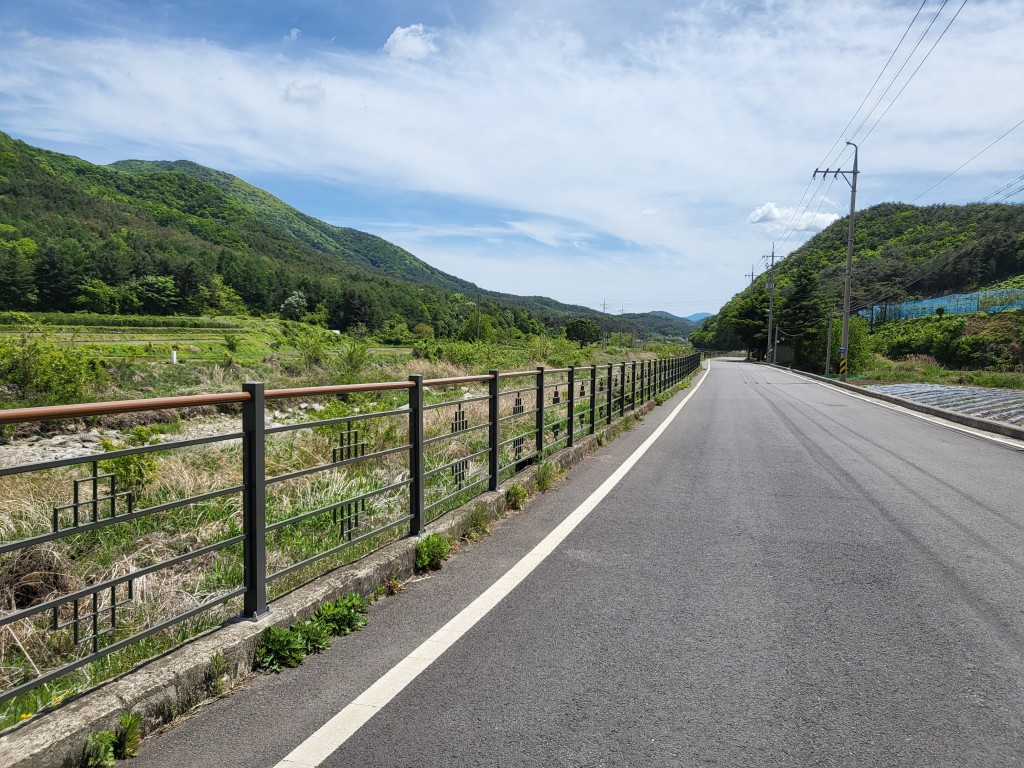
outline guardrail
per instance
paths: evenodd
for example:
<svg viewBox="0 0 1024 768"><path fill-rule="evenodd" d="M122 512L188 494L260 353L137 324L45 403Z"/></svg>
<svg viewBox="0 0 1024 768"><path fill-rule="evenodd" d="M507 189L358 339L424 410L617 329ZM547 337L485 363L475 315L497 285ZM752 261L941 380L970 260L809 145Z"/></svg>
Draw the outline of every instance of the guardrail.
<svg viewBox="0 0 1024 768"><path fill-rule="evenodd" d="M239 430L156 443L152 434L134 432L138 445L109 445L100 453L0 468L0 611L0 706L14 701L35 712L61 687L41 688L75 673L91 680L150 657L235 615L256 620L276 597L402 537L422 535L428 523L553 452L615 421L699 369L701 354L670 359L438 379L265 391L263 383L246 383L241 392L0 411L0 425L93 418L101 415L210 406L241 412ZM288 424L276 406L298 400L307 419Z"/></svg>

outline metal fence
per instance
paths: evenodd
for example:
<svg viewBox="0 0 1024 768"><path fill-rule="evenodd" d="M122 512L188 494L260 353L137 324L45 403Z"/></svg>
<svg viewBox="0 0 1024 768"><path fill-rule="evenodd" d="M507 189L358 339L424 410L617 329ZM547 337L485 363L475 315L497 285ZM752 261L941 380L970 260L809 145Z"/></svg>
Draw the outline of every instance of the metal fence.
<svg viewBox="0 0 1024 768"><path fill-rule="evenodd" d="M150 657L232 617L258 618L276 597L402 537L422 535L428 523L584 435L591 434L667 390L698 369L701 354L669 359L439 379L266 391L262 383L247 383L242 392L0 411L0 425L70 420L89 429L89 420L102 415L211 406L228 411L233 430L195 437L129 432L136 445L106 444L103 452L0 468L0 650L0 705L21 699L31 711L46 705L43 686L76 673L86 683ZM299 403L290 416L280 410Z"/></svg>
<svg viewBox="0 0 1024 768"><path fill-rule="evenodd" d="M989 314L1024 309L1024 289L1010 288L975 292L952 294L926 299L887 304L875 305L869 310L862 310L859 314L874 324L882 323L903 319L932 316L939 310L948 315L969 314L984 312Z"/></svg>

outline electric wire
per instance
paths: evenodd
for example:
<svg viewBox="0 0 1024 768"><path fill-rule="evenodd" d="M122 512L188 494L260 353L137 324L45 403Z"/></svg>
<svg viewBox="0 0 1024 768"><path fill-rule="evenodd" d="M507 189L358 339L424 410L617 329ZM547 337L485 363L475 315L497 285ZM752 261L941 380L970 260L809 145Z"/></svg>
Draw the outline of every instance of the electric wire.
<svg viewBox="0 0 1024 768"><path fill-rule="evenodd" d="M852 125L858 114L876 87L915 23L928 0L922 0L921 4L898 42L889 57L848 122L840 132L839 136L826 153L818 167L826 166L828 158L846 133L847 129Z"/></svg>
<svg viewBox="0 0 1024 768"><path fill-rule="evenodd" d="M1005 138L1011 133L1024 124L1024 119L1016 124L988 145L958 167L909 202L914 203L926 194L944 182ZM998 189L993 195L999 193Z"/></svg>
<svg viewBox="0 0 1024 768"><path fill-rule="evenodd" d="M870 109L863 117L853 133L854 138L871 117L907 66L948 3L948 0L943 0L915 44ZM919 17L928 0L923 0L880 72L843 130L826 154L822 164L829 168L833 164L827 161L845 132L854 121L887 70ZM968 1L964 0L961 5L905 82L864 136L860 138L859 143L863 143L872 133L921 68L958 16ZM812 195L805 207L803 202L810 187L809 183L776 245L781 249L789 240L813 202L815 195ZM850 157L843 158L841 152L835 161L838 168ZM805 243L809 235L805 234L796 247ZM818 213L822 206L819 202Z"/></svg>
<svg viewBox="0 0 1024 768"><path fill-rule="evenodd" d="M880 122L885 116L898 99L937 46L965 6L968 0L963 0L961 5L925 55L892 100L872 126L870 130L859 140L862 145L865 142Z"/></svg>
<svg viewBox="0 0 1024 768"><path fill-rule="evenodd" d="M938 254L918 265L908 279L886 293L851 307L851 312L865 310L885 303L890 299L898 295L911 286L930 276L945 266L977 244L980 240L974 240ZM1023 175L994 191L990 196L999 194L1003 190L1015 184L1024 179ZM1020 184L1017 188L1010 191L1009 197L1024 192L1024 184ZM939 238L938 234L930 240L919 244L924 245ZM1005 194L1002 199L1008 199Z"/></svg>
<svg viewBox="0 0 1024 768"><path fill-rule="evenodd" d="M852 136L856 136L870 118L904 70L939 17L947 4L949 0L944 0L935 13L907 56L895 74L890 80L889 83L872 106L871 108L854 130ZM891 107L899 93L888 106ZM907 83L913 78L913 74L908 78ZM906 82L903 87L906 88ZM918 69L921 67L919 63ZM887 106L886 111L889 111Z"/></svg>
<svg viewBox="0 0 1024 768"><path fill-rule="evenodd" d="M982 198L981 202L990 202L992 198L993 198L1004 193L1014 185L1024 182L1024 175L1022 175L1008 182L994 192L989 194L984 198Z"/></svg>

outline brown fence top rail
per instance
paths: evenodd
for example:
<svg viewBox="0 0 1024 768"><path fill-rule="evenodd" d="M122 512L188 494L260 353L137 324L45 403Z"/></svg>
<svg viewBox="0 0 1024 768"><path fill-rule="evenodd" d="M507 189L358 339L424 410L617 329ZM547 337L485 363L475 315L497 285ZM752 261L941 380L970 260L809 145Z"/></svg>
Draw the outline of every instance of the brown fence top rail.
<svg viewBox="0 0 1024 768"><path fill-rule="evenodd" d="M0 410L0 425L4 424L54 420L79 417L85 417L152 410L172 409L246 402L252 396L246 391L215 394L207 394L106 402L23 408Z"/></svg>

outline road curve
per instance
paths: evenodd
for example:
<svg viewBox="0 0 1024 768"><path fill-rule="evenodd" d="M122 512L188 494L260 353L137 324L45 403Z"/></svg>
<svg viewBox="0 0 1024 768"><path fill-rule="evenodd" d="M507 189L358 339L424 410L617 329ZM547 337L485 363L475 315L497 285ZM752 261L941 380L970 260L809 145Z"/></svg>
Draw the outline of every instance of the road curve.
<svg viewBox="0 0 1024 768"><path fill-rule="evenodd" d="M1024 523L1019 490L1022 450L914 418L772 368L715 360L706 382L641 460L574 531L513 591L323 762L324 767L360 766L1015 766L1024 764ZM370 627L285 675L265 677L146 743L137 768L190 765L273 766L501 576L597 487L666 418L672 403L602 451L486 540L464 550L438 574L373 607Z"/></svg>

